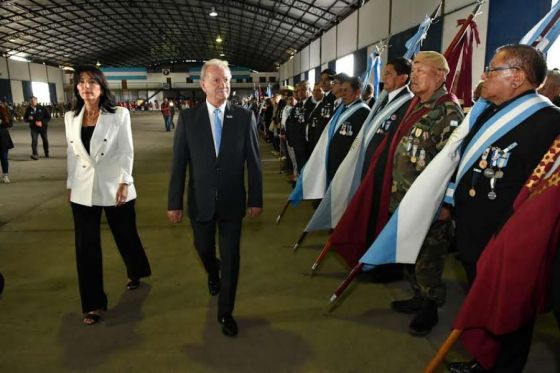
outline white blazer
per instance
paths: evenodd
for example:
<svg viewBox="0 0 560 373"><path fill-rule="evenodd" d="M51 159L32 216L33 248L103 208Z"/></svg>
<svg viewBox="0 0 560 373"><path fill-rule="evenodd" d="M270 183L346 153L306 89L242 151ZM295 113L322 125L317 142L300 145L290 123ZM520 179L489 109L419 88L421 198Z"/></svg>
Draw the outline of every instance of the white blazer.
<svg viewBox="0 0 560 373"><path fill-rule="evenodd" d="M117 189L120 183L129 184L127 202L136 198L136 192L133 182L132 171L134 154L129 110L117 106L115 113L101 112L92 136L90 144L90 154L86 150L81 139L82 120L85 109L84 107L76 117L72 111L65 114L65 128L68 147L67 152L67 188L71 190L70 200L75 203L87 206L115 206Z"/></svg>

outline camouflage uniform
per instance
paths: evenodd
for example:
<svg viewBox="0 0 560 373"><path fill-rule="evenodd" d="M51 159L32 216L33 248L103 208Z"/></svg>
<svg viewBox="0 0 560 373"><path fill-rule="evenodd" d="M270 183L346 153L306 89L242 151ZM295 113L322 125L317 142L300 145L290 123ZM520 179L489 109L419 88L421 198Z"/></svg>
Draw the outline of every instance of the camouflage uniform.
<svg viewBox="0 0 560 373"><path fill-rule="evenodd" d="M418 110L423 107L427 107L431 109L414 125L410 132L401 139L394 156L392 193L390 203L390 212L395 211L404 196L416 178L443 147L446 143L451 133L463 119L463 113L459 105L451 101L447 101L436 105L435 101L448 92L443 85L440 89L436 90L430 100L424 103L419 103L414 110ZM421 249L415 265L406 267L405 272L416 295L435 300L440 305L445 302L446 290L442 280L444 262L453 232L452 221L436 221L431 227Z"/></svg>

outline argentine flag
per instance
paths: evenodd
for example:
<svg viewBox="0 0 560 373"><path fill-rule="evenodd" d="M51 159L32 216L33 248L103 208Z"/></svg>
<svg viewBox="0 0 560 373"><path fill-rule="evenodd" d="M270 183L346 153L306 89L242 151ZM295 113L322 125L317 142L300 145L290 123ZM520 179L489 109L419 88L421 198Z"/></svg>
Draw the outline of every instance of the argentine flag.
<svg viewBox="0 0 560 373"><path fill-rule="evenodd" d="M418 176L377 238L359 261L365 265L364 270L370 270L373 266L390 263L405 263L414 264L432 222L436 219L443 200L451 204L454 186L481 155L485 149L537 111L552 104L548 99L535 93L522 96L512 102L486 122L461 155L460 150L462 142L479 116L491 103L483 99L479 99L461 124L451 135L446 145L428 165L424 171ZM453 184L449 182L458 166L457 178Z"/></svg>
<svg viewBox="0 0 560 373"><path fill-rule="evenodd" d="M330 229L336 226L361 183L361 174L365 156L365 152L369 143L382 124L395 112L403 105L409 102L412 97L411 93L405 94L392 101L376 114L377 109L384 100L387 95L387 91L383 91L371 111L369 115L352 145L348 153L339 167L325 195L305 229L306 232L325 229Z"/></svg>
<svg viewBox="0 0 560 373"><path fill-rule="evenodd" d="M538 23L521 39L520 44L530 45L544 52L545 54L560 34L560 11L560 0L545 16L542 20Z"/></svg>
<svg viewBox="0 0 560 373"><path fill-rule="evenodd" d="M344 104L340 104L334 113L329 122L325 127L309 159L303 168L296 182L294 189L288 198L292 205L297 205L301 200L318 199L322 199L327 189L327 177L326 166L328 150L331 138L336 132L344 121L351 116L354 112L363 107L368 108L364 103L357 103L344 110Z"/></svg>

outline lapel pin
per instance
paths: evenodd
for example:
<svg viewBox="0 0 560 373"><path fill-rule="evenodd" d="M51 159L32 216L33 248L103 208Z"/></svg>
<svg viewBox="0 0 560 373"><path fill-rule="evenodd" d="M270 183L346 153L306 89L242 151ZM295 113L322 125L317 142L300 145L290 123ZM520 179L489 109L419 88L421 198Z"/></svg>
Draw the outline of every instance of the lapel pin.
<svg viewBox="0 0 560 373"><path fill-rule="evenodd" d="M231 115L226 115L226 118L231 119L234 117Z"/></svg>

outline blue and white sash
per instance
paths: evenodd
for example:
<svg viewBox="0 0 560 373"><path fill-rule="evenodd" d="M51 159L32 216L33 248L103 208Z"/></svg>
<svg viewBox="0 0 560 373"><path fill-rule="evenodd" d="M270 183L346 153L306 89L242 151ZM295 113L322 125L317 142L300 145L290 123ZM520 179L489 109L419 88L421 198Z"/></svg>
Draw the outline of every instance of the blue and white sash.
<svg viewBox="0 0 560 373"><path fill-rule="evenodd" d="M512 130L536 112L544 108L552 105L550 101L543 96L534 93L522 96L507 105L483 125L467 146L461 158L457 171L457 176L455 181L449 185L445 200L446 203L453 203L452 197L456 186L465 174L476 162L485 150L499 139ZM482 100L483 101L478 108L473 107L473 112L468 123L470 130L480 115L490 104L488 101Z"/></svg>
<svg viewBox="0 0 560 373"><path fill-rule="evenodd" d="M460 152L462 142L482 112L490 105L488 101L479 100L460 125L451 135L446 145L428 165L424 171L418 176L405 195L397 209L372 245L360 260L361 263L374 266L386 263L415 263L427 233L438 212L445 194L452 198L453 188L447 188L450 179L459 165L458 181L473 164L487 147L495 142L537 111L545 107L552 106L551 101L535 93L522 96L506 106L486 123L468 145L462 158Z"/></svg>
<svg viewBox="0 0 560 373"><path fill-rule="evenodd" d="M331 132L333 137L340 125L360 108L370 109L364 102L358 103L351 106L342 113L342 106L339 107L323 131L309 159L303 167L293 190L288 199L295 205L301 200L316 199L322 199L327 188L326 165Z"/></svg>
<svg viewBox="0 0 560 373"><path fill-rule="evenodd" d="M367 148L373 136L380 127L391 115L412 98L412 94L409 92L393 100L375 115L371 115L384 97L383 92L364 123L352 145L348 153L339 167L329 186L325 195L305 229L306 232L318 230L335 228L359 186L361 182L361 173Z"/></svg>

